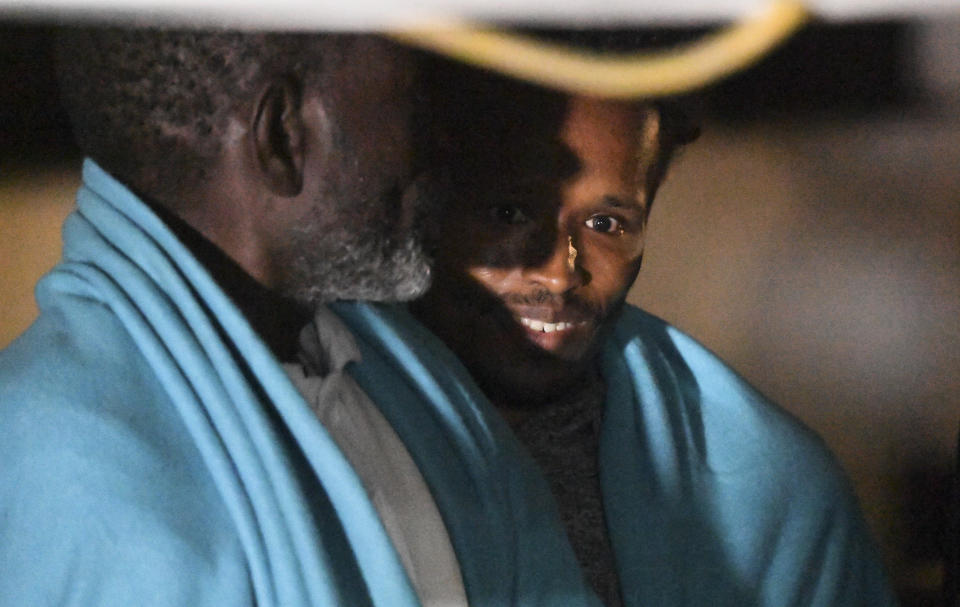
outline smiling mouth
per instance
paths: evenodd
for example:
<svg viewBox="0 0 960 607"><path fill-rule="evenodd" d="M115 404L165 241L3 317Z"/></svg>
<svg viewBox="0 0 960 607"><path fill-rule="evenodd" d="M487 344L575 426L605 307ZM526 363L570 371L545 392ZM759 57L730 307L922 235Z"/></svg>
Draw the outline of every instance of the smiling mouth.
<svg viewBox="0 0 960 607"><path fill-rule="evenodd" d="M565 322L563 321L554 323L523 317L517 317L518 322L525 327L535 332L549 333L562 332L586 325L586 321L576 322Z"/></svg>

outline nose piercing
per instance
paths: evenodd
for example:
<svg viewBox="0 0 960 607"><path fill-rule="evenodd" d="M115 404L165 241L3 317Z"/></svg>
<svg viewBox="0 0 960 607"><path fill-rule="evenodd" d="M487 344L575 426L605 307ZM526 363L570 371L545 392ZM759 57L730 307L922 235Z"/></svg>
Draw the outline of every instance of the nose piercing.
<svg viewBox="0 0 960 607"><path fill-rule="evenodd" d="M567 266L569 271L571 272L575 271L576 267L576 259L578 255L578 251L574 246L572 240L572 236L568 235L568 249Z"/></svg>

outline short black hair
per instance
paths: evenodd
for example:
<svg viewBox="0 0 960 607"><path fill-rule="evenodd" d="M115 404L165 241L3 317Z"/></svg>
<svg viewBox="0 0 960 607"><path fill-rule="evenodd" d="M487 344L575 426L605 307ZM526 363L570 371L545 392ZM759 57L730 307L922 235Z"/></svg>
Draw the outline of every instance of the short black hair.
<svg viewBox="0 0 960 607"><path fill-rule="evenodd" d="M323 73L324 52L319 52L318 35L106 27L63 28L56 37L58 76L63 104L70 117L76 140L82 151L127 185L161 200L176 194L182 186L203 180L220 147L232 111L267 79L277 74L296 75L304 79Z"/></svg>
<svg viewBox="0 0 960 607"><path fill-rule="evenodd" d="M514 129L525 129L525 125L516 121L535 121L539 124L559 126L562 122L563 104L544 101L568 99L570 94L427 52L418 54L420 61L420 80L417 119L418 152L420 165L434 167L449 167L455 159L468 157L477 150L491 150L500 145L501 139ZM670 97L654 99L636 99L634 103L656 109L659 121L657 158L650 175L652 183L659 185L677 150L698 138L700 129L695 113L689 110L696 101L690 98ZM610 43L623 40L619 36L605 31L594 34L564 31L542 37L595 51L620 52L625 46ZM523 108L531 113L523 119L510 112L508 108ZM627 32L627 43L637 44L632 32Z"/></svg>
<svg viewBox="0 0 960 607"><path fill-rule="evenodd" d="M511 77L492 70L466 65L456 60L426 52L420 52L421 73L419 129L429 133L431 124L447 122L446 128L465 131L470 129L477 113L485 110L484 102L494 107L504 99L494 100L499 92L506 99L515 98L518 104L524 95L554 95L561 98L567 94ZM595 28L565 29L553 28L518 28L515 33L537 40L561 44L586 51L615 54L662 50L700 38L708 28L639 28ZM637 103L654 107L659 114L660 126L661 161L664 169L677 149L696 140L700 134L700 97L695 93L648 99L636 99ZM428 152L426 162L437 162L451 152L433 145L439 156L431 158Z"/></svg>

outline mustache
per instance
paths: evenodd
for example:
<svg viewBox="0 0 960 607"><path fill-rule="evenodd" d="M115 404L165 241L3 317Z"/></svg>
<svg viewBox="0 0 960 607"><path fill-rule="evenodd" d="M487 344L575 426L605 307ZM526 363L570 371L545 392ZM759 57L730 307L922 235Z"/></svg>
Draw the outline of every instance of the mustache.
<svg viewBox="0 0 960 607"><path fill-rule="evenodd" d="M603 306L583 299L574 294L557 294L544 289L534 289L530 291L519 293L513 292L500 295L498 303L509 305L546 307L564 310L565 314L569 314L578 319L584 320L593 319L598 320L603 318L605 311Z"/></svg>
<svg viewBox="0 0 960 607"><path fill-rule="evenodd" d="M571 292L559 294L553 293L546 289L534 287L528 290L499 293L492 291L474 279L460 276L456 277L446 276L447 280L441 278L442 286L435 283L434 287L447 292L455 304L466 309L471 309L482 316L507 314L512 317L511 307L533 306L563 310L565 316L577 320L591 320L600 324L609 312L608 306L587 300Z"/></svg>

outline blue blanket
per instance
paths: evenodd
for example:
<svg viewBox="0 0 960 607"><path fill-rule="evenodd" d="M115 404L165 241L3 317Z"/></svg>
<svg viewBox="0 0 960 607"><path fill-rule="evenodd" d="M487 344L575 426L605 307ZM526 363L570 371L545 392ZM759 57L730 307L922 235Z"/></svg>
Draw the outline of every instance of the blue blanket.
<svg viewBox="0 0 960 607"><path fill-rule="evenodd" d="M0 605L165 606L417 605L416 596L358 477L245 319L195 259L141 201L89 160L75 210L64 226L64 260L37 286L40 319L0 356ZM638 310L627 309L607 349L605 372L611 394L603 429L601 472L608 519L627 605L632 605L831 605L884 605L893 602L846 482L819 441L764 401L694 342ZM427 481L451 536L471 605L596 605L562 531L546 482L450 352L400 308L343 303L335 309L357 334L364 361L350 370L399 433Z"/></svg>
<svg viewBox="0 0 960 607"><path fill-rule="evenodd" d="M881 606L896 605L874 545L846 478L820 439L779 408L768 402L711 353L681 332L635 307L626 307L605 347L603 371L608 391L601 434L600 471L605 510L625 604L629 606ZM359 338L365 361L377 360L377 365L355 369L354 376L379 406L415 457L430 487L444 487L436 496L442 513L470 509L446 492L463 480L462 471L480 469L467 461L482 458L463 449L481 436L505 461L502 468L515 467L536 488L524 492L508 510L536 520L529 508L555 509L518 442L485 400L478 396L466 372L450 352L401 308L344 305L337 310ZM523 554L509 564L523 574L524 567L550 550L567 550L556 544L556 518L542 531L531 522L542 551ZM401 369L409 389L419 391L422 398L390 399L402 389L395 373L380 377L377 368ZM446 518L458 555L474 550L483 544L457 543L464 520ZM465 403L450 405L451 395L464 395ZM428 403L425 409L408 409L408 403ZM541 502L524 505L532 494ZM557 605L573 604L555 595Z"/></svg>

